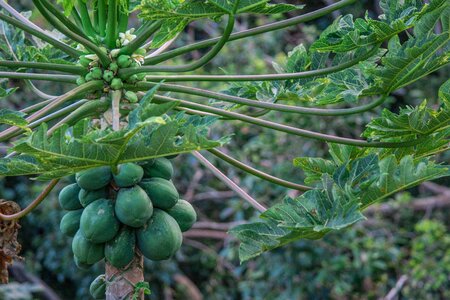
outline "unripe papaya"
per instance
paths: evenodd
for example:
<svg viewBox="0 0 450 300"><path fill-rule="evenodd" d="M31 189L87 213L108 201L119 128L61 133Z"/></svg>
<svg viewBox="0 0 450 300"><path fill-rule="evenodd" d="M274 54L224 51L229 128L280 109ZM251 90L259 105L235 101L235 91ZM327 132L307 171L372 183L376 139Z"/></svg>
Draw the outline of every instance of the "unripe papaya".
<svg viewBox="0 0 450 300"><path fill-rule="evenodd" d="M140 48L136 50L135 53L135 54L143 56L145 56L147 52L146 49L142 48Z"/></svg>
<svg viewBox="0 0 450 300"><path fill-rule="evenodd" d="M134 75L132 75L127 78L125 78L128 83L137 83L135 82L139 81L138 77L135 73Z"/></svg>
<svg viewBox="0 0 450 300"><path fill-rule="evenodd" d="M114 77L114 75L113 71L108 70L106 71L105 71L103 75L103 79L107 82L111 82Z"/></svg>
<svg viewBox="0 0 450 300"><path fill-rule="evenodd" d="M77 210L82 208L82 206L78 198L78 194L80 190L80 187L75 183L66 186L60 191L58 199L61 207L66 210Z"/></svg>
<svg viewBox="0 0 450 300"><path fill-rule="evenodd" d="M78 79L77 77L76 83L78 86L83 84L87 82L86 81L84 77L79 77Z"/></svg>
<svg viewBox="0 0 450 300"><path fill-rule="evenodd" d="M91 295L94 299L105 299L106 289L106 279L104 274L100 275L91 283L89 290Z"/></svg>
<svg viewBox="0 0 450 300"><path fill-rule="evenodd" d="M128 187L133 186L140 182L142 180L144 172L142 167L136 164L132 163L126 163L118 166L118 174L113 174L113 177L115 182L118 187Z"/></svg>
<svg viewBox="0 0 450 300"><path fill-rule="evenodd" d="M168 259L178 251L182 243L182 233L175 219L165 212L156 208L152 217L145 226L140 228L137 232L137 243L139 248L144 256L152 260L156 261Z"/></svg>
<svg viewBox="0 0 450 300"><path fill-rule="evenodd" d="M73 257L75 265L80 269L82 270L86 270L90 269L93 265L94 264L89 264L80 262L78 258L75 256Z"/></svg>
<svg viewBox="0 0 450 300"><path fill-rule="evenodd" d="M88 67L91 62L91 60L83 56L81 56L79 60L79 64L85 67Z"/></svg>
<svg viewBox="0 0 450 300"><path fill-rule="evenodd" d="M60 229L62 233L68 236L73 237L79 229L81 216L83 209L81 209L74 211L70 211L64 215L60 222Z"/></svg>
<svg viewBox="0 0 450 300"><path fill-rule="evenodd" d="M147 178L156 177L163 178L167 180L169 180L172 178L174 171L172 164L167 158L157 158L150 164L146 164L142 166L144 170L144 177Z"/></svg>
<svg viewBox="0 0 450 300"><path fill-rule="evenodd" d="M109 70L111 70L113 72L117 72L119 68L118 64L114 62L112 62L109 66Z"/></svg>
<svg viewBox="0 0 450 300"><path fill-rule="evenodd" d="M133 260L135 252L135 234L134 230L129 227L124 226L114 238L110 241L106 243L105 248L105 257L108 262L113 266L120 269L126 266Z"/></svg>
<svg viewBox="0 0 450 300"><path fill-rule="evenodd" d="M181 231L184 232L190 229L196 221L197 219L197 215L193 207L190 203L185 200L180 199L175 206L168 210L167 213L173 217L177 222L180 227Z"/></svg>
<svg viewBox="0 0 450 300"><path fill-rule="evenodd" d="M129 67L132 63L133 61L129 55L120 55L117 59L117 63L120 68L125 68Z"/></svg>
<svg viewBox="0 0 450 300"><path fill-rule="evenodd" d="M91 69L92 78L97 80L102 78L103 74L103 73L102 69L98 67L95 67Z"/></svg>
<svg viewBox="0 0 450 300"><path fill-rule="evenodd" d="M107 199L99 199L88 205L83 211L80 222L80 229L88 241L97 244L106 242L112 239L118 232L120 228L120 224L115 216L114 209L114 205L112 201Z"/></svg>
<svg viewBox="0 0 450 300"><path fill-rule="evenodd" d="M97 190L102 188L108 185L112 178L111 170L109 166L104 166L96 168L82 171L76 174L76 179L79 186L84 189L89 190Z"/></svg>
<svg viewBox="0 0 450 300"><path fill-rule="evenodd" d="M155 207L167 210L173 207L177 202L179 198L179 194L172 182L162 178L153 178L144 180L139 184L144 190L150 198L153 205Z"/></svg>
<svg viewBox="0 0 450 300"><path fill-rule="evenodd" d="M114 78L113 80L112 78L111 84L112 85L110 85L112 89L117 90L121 89L123 87L123 83L121 79L119 78Z"/></svg>
<svg viewBox="0 0 450 300"><path fill-rule="evenodd" d="M88 82L93 80L92 73L90 72L86 74L85 77L85 81Z"/></svg>
<svg viewBox="0 0 450 300"><path fill-rule="evenodd" d="M124 188L120 189L117 195L115 206L115 212L117 217L122 223L131 227L137 228L142 226L149 220L153 213L153 208L152 203L150 199L144 190L140 186L136 186L131 188Z"/></svg>
<svg viewBox="0 0 450 300"><path fill-rule="evenodd" d="M138 98L137 94L131 91L127 91L125 94L125 98L130 102L132 103L136 103L138 102Z"/></svg>
<svg viewBox="0 0 450 300"><path fill-rule="evenodd" d="M78 263L83 264L91 265L96 263L104 258L104 244L95 244L88 241L84 236L81 230L78 230L72 242L72 250L74 255L77 259Z"/></svg>
<svg viewBox="0 0 450 300"><path fill-rule="evenodd" d="M106 188L100 188L102 189L94 190L90 191L90 190L81 189L78 195L79 200L82 206L85 207L87 206L94 201L103 198L107 198L108 194L108 192Z"/></svg>

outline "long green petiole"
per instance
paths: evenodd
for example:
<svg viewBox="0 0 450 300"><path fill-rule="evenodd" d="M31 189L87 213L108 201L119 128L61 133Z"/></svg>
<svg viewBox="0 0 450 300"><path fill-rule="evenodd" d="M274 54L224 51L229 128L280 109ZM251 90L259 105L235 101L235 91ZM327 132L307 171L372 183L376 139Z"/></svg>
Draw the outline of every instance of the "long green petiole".
<svg viewBox="0 0 450 300"><path fill-rule="evenodd" d="M321 69L292 73L256 75L177 75L173 76L169 75L150 75L145 77L149 81L165 81L170 82L193 81L213 81L220 82L243 81L269 81L286 80L310 78L327 75L341 71L353 66L373 56L378 51L378 47L375 47L363 55L360 56L341 64ZM127 68L120 71L120 75L129 76L137 73L146 72L153 70L153 66L146 66L138 68Z"/></svg>
<svg viewBox="0 0 450 300"><path fill-rule="evenodd" d="M118 35L117 25L118 17L118 0L109 0L108 5L108 15L106 31L106 37L105 42L107 46L111 49L115 48L116 46L116 42Z"/></svg>
<svg viewBox="0 0 450 300"><path fill-rule="evenodd" d="M228 40L229 41L233 41L273 31L282 29L302 23L314 20L327 15L332 12L342 8L350 4L355 2L355 0L344 0L336 3L310 13L305 14L300 16L262 26L232 34ZM215 38L184 46L154 57L146 59L144 65L153 65L193 51L212 46L218 42L220 38Z"/></svg>
<svg viewBox="0 0 450 300"><path fill-rule="evenodd" d="M73 40L81 44L91 51L96 54L101 61L103 65L107 66L111 61L107 54L102 51L98 46L89 40L82 37L71 31L61 24L59 22L52 14L48 12L44 6L42 5L41 0L33 0L33 2L44 17L52 24L54 24L55 28L62 33Z"/></svg>
<svg viewBox="0 0 450 300"><path fill-rule="evenodd" d="M310 187L284 180L266 173L256 169L243 163L224 153L216 149L209 149L208 151L219 158L232 165L248 173L265 180L278 185L297 190L302 191L307 191L313 189Z"/></svg>
<svg viewBox="0 0 450 300"><path fill-rule="evenodd" d="M386 97L382 97L368 104L357 107L338 109L326 109L303 107L265 102L219 93L192 87L168 84L158 84L149 82L140 82L136 84L136 88L140 90L144 89L147 90L157 85L159 85L159 91L163 91L187 94L192 95L219 100L232 103L271 110L299 114L325 116L341 116L361 113L372 109L384 103Z"/></svg>
<svg viewBox="0 0 450 300"><path fill-rule="evenodd" d="M47 34L34 28L27 25L13 18L7 16L1 13L0 14L0 19L30 34L35 36L40 39L46 42L63 51L69 55L75 58L79 58L82 53L62 42L61 42Z"/></svg>
<svg viewBox="0 0 450 300"><path fill-rule="evenodd" d="M413 146L419 144L421 140L420 138L413 141L395 143L383 142L370 142L348 138L339 137L315 132L286 125L260 119L225 110L191 102L165 96L155 95L154 99L161 103L174 102L179 102L180 106L213 114L220 116L226 117L248 123L290 134L298 136L317 140L325 142L329 142L347 145L370 148L400 148Z"/></svg>
<svg viewBox="0 0 450 300"><path fill-rule="evenodd" d="M140 33L137 36L137 37L126 46L121 49L120 53L123 54L131 54L134 52L144 44L148 38L154 34L161 26L161 21L157 21L152 23L148 26Z"/></svg>
<svg viewBox="0 0 450 300"><path fill-rule="evenodd" d="M98 18L98 22L99 32L100 36L104 37L106 33L106 28L107 14L106 16L107 9L106 0L98 0L97 5Z"/></svg>
<svg viewBox="0 0 450 300"><path fill-rule="evenodd" d="M84 31L88 36L94 38L96 35L95 29L94 29L90 18L88 9L86 4L84 0L79 0L77 1L80 15Z"/></svg>
<svg viewBox="0 0 450 300"><path fill-rule="evenodd" d="M19 79L39 80L46 81L52 81L66 83L71 83L75 84L78 77L76 76L70 75L48 74L30 73L8 72L0 72L0 78Z"/></svg>
<svg viewBox="0 0 450 300"><path fill-rule="evenodd" d="M86 69L80 66L71 65L67 64L45 63L36 62L14 61L4 61L0 60L0 67L6 67L12 69L26 68L29 69L38 69L54 71L82 75L86 73Z"/></svg>

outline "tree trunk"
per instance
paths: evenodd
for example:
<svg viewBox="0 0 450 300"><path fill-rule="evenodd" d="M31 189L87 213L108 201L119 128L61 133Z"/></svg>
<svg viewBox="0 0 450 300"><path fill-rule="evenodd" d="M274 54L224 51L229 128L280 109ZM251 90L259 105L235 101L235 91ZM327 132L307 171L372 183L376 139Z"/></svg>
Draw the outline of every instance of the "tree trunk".
<svg viewBox="0 0 450 300"><path fill-rule="evenodd" d="M106 263L106 279L107 283L106 298L108 300L119 300L132 299L134 292L134 286L138 283L144 281L144 273L143 258L142 254L136 251L135 256L132 262L126 267L122 269L118 269L114 267L108 263ZM140 300L144 300L144 295L142 291L136 299Z"/></svg>

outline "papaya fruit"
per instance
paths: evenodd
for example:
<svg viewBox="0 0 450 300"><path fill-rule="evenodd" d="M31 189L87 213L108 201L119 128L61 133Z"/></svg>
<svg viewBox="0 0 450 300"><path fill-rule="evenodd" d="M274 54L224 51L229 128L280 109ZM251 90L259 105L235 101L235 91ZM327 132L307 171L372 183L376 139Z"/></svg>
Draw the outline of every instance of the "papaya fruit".
<svg viewBox="0 0 450 300"><path fill-rule="evenodd" d="M104 166L96 168L82 171L76 174L76 179L79 186L80 187L86 190L97 190L104 187L108 185L112 178L111 170L109 166Z"/></svg>
<svg viewBox="0 0 450 300"><path fill-rule="evenodd" d="M104 274L102 274L95 278L93 282L91 284L89 288L89 291L91 295L94 299L105 299L106 289L106 279Z"/></svg>
<svg viewBox="0 0 450 300"><path fill-rule="evenodd" d="M190 203L185 200L180 199L175 206L174 206L168 210L167 209L167 213L173 217L177 222L180 227L181 231L184 232L190 229L196 221L197 219L197 215L193 207Z"/></svg>
<svg viewBox="0 0 450 300"><path fill-rule="evenodd" d="M161 209L155 209L153 216L144 226L137 230L137 244L143 255L149 259L156 261L169 259L171 257L178 251L182 243L182 233L175 219Z"/></svg>
<svg viewBox="0 0 450 300"><path fill-rule="evenodd" d="M114 213L114 205L112 201L107 199L98 199L87 206L83 211L80 222L80 229L89 242L98 244L106 242L112 239L118 232L120 228L120 224Z"/></svg>
<svg viewBox="0 0 450 300"><path fill-rule="evenodd" d="M96 263L104 258L104 244L95 244L88 241L85 237L81 230L78 230L74 237L72 241L72 250L77 262L82 266L87 265L92 265Z"/></svg>
<svg viewBox="0 0 450 300"><path fill-rule="evenodd" d="M154 207L160 208L166 210L172 208L177 202L179 198L179 194L172 182L162 178L155 177L141 181L139 184L144 190L150 198Z"/></svg>
<svg viewBox="0 0 450 300"><path fill-rule="evenodd" d="M86 270L90 269L93 265L94 264L89 264L80 262L78 258L75 255L74 257L74 262L77 267L82 270Z"/></svg>
<svg viewBox="0 0 450 300"><path fill-rule="evenodd" d="M80 188L76 183L65 186L62 190L61 190L58 197L60 206L65 210L77 210L82 208L82 206L78 198L78 194L80 190Z"/></svg>
<svg viewBox="0 0 450 300"><path fill-rule="evenodd" d="M153 206L151 201L149 197L143 189L138 186L130 188L124 188L120 189L116 197L115 210L116 217L120 220L119 221L128 226L137 228L142 226L149 220L153 213Z"/></svg>
<svg viewBox="0 0 450 300"><path fill-rule="evenodd" d="M124 225L116 236L105 244L105 257L108 262L113 266L119 269L123 268L129 264L133 260L135 252L135 234L134 230Z"/></svg>
<svg viewBox="0 0 450 300"><path fill-rule="evenodd" d="M84 209L80 209L75 211L70 211L64 215L60 222L60 229L62 233L68 236L73 237L79 229L80 225L80 221L83 210Z"/></svg>
<svg viewBox="0 0 450 300"><path fill-rule="evenodd" d="M118 174L113 174L113 177L115 182L118 187L128 187L133 186L140 182L142 180L144 172L142 167L136 164L132 163L126 163L118 166Z"/></svg>
<svg viewBox="0 0 450 300"><path fill-rule="evenodd" d="M167 158L157 158L150 164L143 165L144 173L144 177L147 178L151 178L155 177L162 178L168 180L172 178L174 172L172 164Z"/></svg>
<svg viewBox="0 0 450 300"><path fill-rule="evenodd" d="M79 200L82 206L85 207L87 206L94 201L103 198L107 198L108 194L108 192L106 188L100 188L102 189L94 190L90 191L90 190L81 189L78 195Z"/></svg>
<svg viewBox="0 0 450 300"><path fill-rule="evenodd" d="M110 85L113 90L118 90L123 88L123 81L119 78L113 78Z"/></svg>

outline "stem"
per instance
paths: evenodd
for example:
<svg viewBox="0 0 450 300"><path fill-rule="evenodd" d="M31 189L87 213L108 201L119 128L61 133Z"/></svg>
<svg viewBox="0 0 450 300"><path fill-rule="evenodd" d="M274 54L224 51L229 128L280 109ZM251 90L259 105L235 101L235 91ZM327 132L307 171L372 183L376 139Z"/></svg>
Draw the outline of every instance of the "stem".
<svg viewBox="0 0 450 300"><path fill-rule="evenodd" d="M301 79L322 76L341 71L351 67L373 56L379 50L378 45L365 54L341 64L325 68L300 72L279 74L249 75L181 75L169 76L165 75L147 76L146 79L150 81L160 81L164 80L169 82L182 81L217 81L221 82L238 81L271 81L284 80ZM127 68L122 70L121 73L126 76L144 72L149 70L153 70L152 66L144 66L139 68Z"/></svg>
<svg viewBox="0 0 450 300"><path fill-rule="evenodd" d="M256 209L261 212L268 210L264 206L259 203L229 178L218 169L202 155L199 152L195 151L191 153L199 160L199 162L207 168L218 178L231 189L250 204Z"/></svg>
<svg viewBox="0 0 450 300"><path fill-rule="evenodd" d="M53 101L57 98L57 96L53 96L53 97L49 99L35 104L25 108L21 110L19 111L27 114L32 113L36 111L45 106Z"/></svg>
<svg viewBox="0 0 450 300"><path fill-rule="evenodd" d="M85 38L87 38L84 32L78 26L65 16L63 12L57 7L54 4L47 0L42 0L43 3L46 9L54 16L65 26L70 30L76 34L77 34Z"/></svg>
<svg viewBox="0 0 450 300"><path fill-rule="evenodd" d="M11 6L3 0L0 0L0 7L1 7L11 14L13 17L25 24L45 34L45 31L41 28L26 18Z"/></svg>
<svg viewBox="0 0 450 300"><path fill-rule="evenodd" d="M46 33L36 29L28 25L17 20L0 13L0 19L30 34L35 36L44 41L50 44L63 51L69 55L73 57L78 59L81 54L82 53L64 43L59 41Z"/></svg>
<svg viewBox="0 0 450 300"><path fill-rule="evenodd" d="M54 99L54 98L58 96L48 94L44 92L39 89L29 80L24 80L24 81L27 86L31 91L33 93L40 98L46 100Z"/></svg>
<svg viewBox="0 0 450 300"><path fill-rule="evenodd" d="M270 103L234 96L218 93L196 88L177 85L165 84L159 84L159 91L165 91L186 94L215 99L228 102L260 108L284 112L310 115L327 116L339 116L355 114L364 112L376 107L384 103L386 97L380 97L378 100L368 104L357 107L340 109L325 109L300 107L289 105ZM136 84L136 89L149 89L157 85L156 83L144 82L140 82Z"/></svg>
<svg viewBox="0 0 450 300"><path fill-rule="evenodd" d="M148 26L140 33L137 36L137 37L126 46L121 49L120 53L122 54L126 54L130 55L133 53L145 43L147 39L151 36L159 29L161 25L161 21L157 21L152 23Z"/></svg>
<svg viewBox="0 0 450 300"><path fill-rule="evenodd" d="M98 14L99 32L100 36L104 37L106 33L106 13L107 9L106 0L98 0Z"/></svg>
<svg viewBox="0 0 450 300"><path fill-rule="evenodd" d="M301 191L307 191L313 188L306 186L287 181L271 175L256 169L248 165L243 163L232 157L216 149L209 149L208 151L219 158L232 165L248 173L260 178L281 186Z"/></svg>
<svg viewBox="0 0 450 300"><path fill-rule="evenodd" d="M57 111L37 120L33 122L29 123L28 128L32 129L36 127L45 122L47 122L55 119L65 115L75 110L85 103L89 101L87 100L80 100Z"/></svg>
<svg viewBox="0 0 450 300"><path fill-rule="evenodd" d="M286 28L292 26L302 23L314 20L327 15L332 12L344 7L356 1L354 0L344 0L336 3L310 13L305 14L300 16L277 22L261 26L251 29L232 34L228 41L232 41L241 39L268 32ZM180 55L211 46L218 42L219 38L213 38L176 49L155 57L147 59L146 58L145 65L156 64L165 61Z"/></svg>
<svg viewBox="0 0 450 300"><path fill-rule="evenodd" d="M73 19L74 19L76 24L79 28L83 28L83 26L80 15L79 15L77 10L76 7L73 7L72 12L71 10L71 15Z"/></svg>
<svg viewBox="0 0 450 300"><path fill-rule="evenodd" d="M298 128L265 120L263 120L248 116L200 104L188 102L188 101L157 95L153 98L159 102L167 103L165 102L179 102L181 106L192 109L227 117L248 123L298 136L309 138L325 142L330 142L361 147L376 148L396 148L413 146L418 144L421 140L420 138L414 141L401 142L397 143L383 142L368 142L363 140L359 140L334 136L315 132Z"/></svg>
<svg viewBox="0 0 450 300"><path fill-rule="evenodd" d="M108 5L108 16L106 32L106 38L105 42L110 49L112 49L116 47L116 42L118 33L117 32L117 20L118 0L109 0Z"/></svg>
<svg viewBox="0 0 450 300"><path fill-rule="evenodd" d="M122 91L120 90L116 90L111 93L112 111L112 125L113 131L117 131L120 130L120 103L122 95Z"/></svg>
<svg viewBox="0 0 450 300"><path fill-rule="evenodd" d="M13 69L23 68L38 69L48 70L68 73L82 75L86 73L86 69L80 66L64 64L48 63L33 62L17 61L8 61L0 60L0 67L7 67Z"/></svg>
<svg viewBox="0 0 450 300"><path fill-rule="evenodd" d="M92 25L92 24L87 7L86 3L82 0L78 0L77 3L78 3L79 11L84 31L87 35L93 38L95 38L96 35L95 30Z"/></svg>
<svg viewBox="0 0 450 300"><path fill-rule="evenodd" d="M129 12L128 11L129 5L129 1L126 1L126 2L125 6L121 5L119 7L119 13L118 20L119 25L118 30L120 32L126 32L126 31L128 27Z"/></svg>
<svg viewBox="0 0 450 300"><path fill-rule="evenodd" d="M61 25L57 19L51 14L50 14L39 0L33 0L33 2L44 17L55 26L56 29L74 41L79 43L83 45L88 49L97 55L104 66L108 66L111 61L107 54L102 51L98 46L89 40L82 37L69 30L65 27Z"/></svg>
<svg viewBox="0 0 450 300"><path fill-rule="evenodd" d="M66 83L71 83L75 84L78 77L76 76L70 75L48 74L30 73L8 72L0 72L0 78L19 79L41 80L44 81L52 81Z"/></svg>
<svg viewBox="0 0 450 300"><path fill-rule="evenodd" d="M55 179L51 181L50 181L49 185L44 189L38 197L29 204L26 208L19 212L11 215L5 215L0 213L0 219L4 221L10 221L19 219L25 216L29 213L35 208L46 198L56 185L59 181L61 179Z"/></svg>

